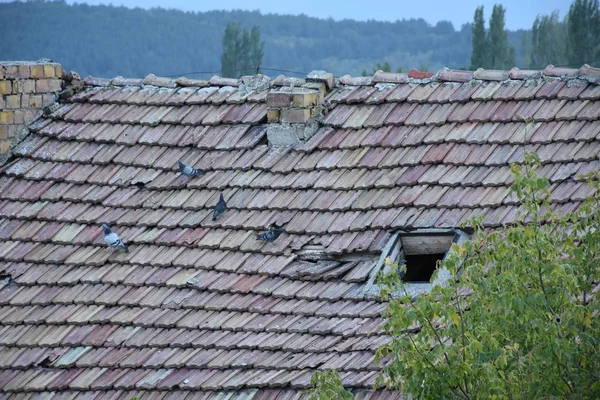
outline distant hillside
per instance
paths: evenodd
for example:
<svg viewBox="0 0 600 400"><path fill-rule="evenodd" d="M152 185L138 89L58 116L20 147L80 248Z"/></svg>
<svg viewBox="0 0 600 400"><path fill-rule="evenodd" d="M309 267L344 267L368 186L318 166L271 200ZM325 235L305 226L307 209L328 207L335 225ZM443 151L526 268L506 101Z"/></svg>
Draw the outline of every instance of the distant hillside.
<svg viewBox="0 0 600 400"><path fill-rule="evenodd" d="M244 11L195 13L161 9L147 10L108 6L69 5L62 1L46 2L38 0L27 2L0 3L0 60L34 60L46 57L61 63L67 68L78 72L82 75L142 77L150 73L179 76L192 71L220 71L221 38L227 22L233 19L248 27L259 25L265 45L264 68L306 72L316 69L324 69L339 76L344 74L359 75L363 68L370 72L373 65L387 61L395 68L426 67L433 71L445 66L458 69L469 65L471 27L465 24L458 32L447 20L432 26L421 19L402 20L393 23L375 21L361 22L350 20L337 21L301 16L278 15ZM520 37L524 31L509 32L509 38L520 56ZM265 70L265 75L276 76L282 72ZM192 77L207 78L213 74L199 74Z"/></svg>

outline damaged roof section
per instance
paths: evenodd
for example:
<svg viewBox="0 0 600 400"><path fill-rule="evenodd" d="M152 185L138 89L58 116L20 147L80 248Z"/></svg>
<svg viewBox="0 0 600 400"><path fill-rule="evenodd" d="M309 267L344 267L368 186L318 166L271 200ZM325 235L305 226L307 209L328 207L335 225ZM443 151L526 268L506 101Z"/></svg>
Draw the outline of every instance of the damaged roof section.
<svg viewBox="0 0 600 400"><path fill-rule="evenodd" d="M585 66L578 70L548 68L544 71L441 71L434 75L377 73L373 77L295 80L283 77L268 82L260 77L235 80L213 77L210 81L148 77L142 80L85 78L83 90L63 98L57 108L30 126L31 134L15 150L15 157L0 169L0 271L11 278L0 290L0 386L5 393L63 392L72 395L133 396L152 392L154 396L229 395L300 397L315 369L338 369L344 383L362 398L398 398L397 394L369 391L381 366L374 363L375 350L389 339L381 331L384 307L369 282L389 241L397 232L428 228L454 228L480 214L486 227L495 228L515 221L518 202L510 193L510 162L522 162L524 150L537 151L543 161L540 174L550 179L552 207L561 211L575 210L591 192L577 175L600 169L600 89L597 69ZM318 129L291 147L269 146L269 127L287 122L268 118L269 109L287 107L268 103L269 93L290 93L289 109L306 108ZM113 253L102 244L101 223L109 224L129 246L130 253ZM275 224L287 231L272 243L255 240L257 235ZM293 102L296 88L317 84L305 92L316 93L317 102ZM177 159L207 173L192 179L179 175ZM218 221L212 221L212 211L222 191L228 208Z"/></svg>

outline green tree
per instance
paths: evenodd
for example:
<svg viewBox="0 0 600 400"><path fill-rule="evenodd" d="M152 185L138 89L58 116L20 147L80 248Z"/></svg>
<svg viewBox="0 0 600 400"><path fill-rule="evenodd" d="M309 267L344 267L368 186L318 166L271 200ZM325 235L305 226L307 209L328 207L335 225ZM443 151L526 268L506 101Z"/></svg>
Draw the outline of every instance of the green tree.
<svg viewBox="0 0 600 400"><path fill-rule="evenodd" d="M560 398L589 399L600 398L600 301L594 293L600 279L600 197L596 175L590 197L576 212L563 216L554 213L549 202L548 180L536 176L535 172L541 161L536 154L526 153L526 162L523 166L513 165L514 184L511 189L522 204L521 222L501 231L485 232L478 223L473 239L461 245L454 244L443 265L458 279L434 287L431 293L414 298L407 296L395 265L391 272L380 278L383 298L388 300L386 331L393 339L378 350L378 358L388 359L378 383L411 394L416 398L451 399L501 398L506 399L539 398Z"/></svg>
<svg viewBox="0 0 600 400"><path fill-rule="evenodd" d="M495 4L493 8L490 20L490 25L488 41L489 47L489 56L487 64L487 68L504 69L511 69L515 64L515 56L514 49L510 50L507 38L507 33L504 27L505 23L504 19L506 9L500 4Z"/></svg>
<svg viewBox="0 0 600 400"><path fill-rule="evenodd" d="M260 29L255 25L250 32L247 28L241 28L239 22L228 22L222 40L221 70L224 77L238 78L244 75L248 75L260 72L260 67L264 53L264 43L260 39Z"/></svg>
<svg viewBox="0 0 600 400"><path fill-rule="evenodd" d="M318 371L313 374L311 378L311 384L312 388L307 392L310 394L310 400L348 400L353 399L352 393L344 389L342 383L339 373L334 370L327 370L323 371Z"/></svg>
<svg viewBox="0 0 600 400"><path fill-rule="evenodd" d="M475 70L479 68L483 68L487 66L487 57L488 47L485 29L484 10L482 5L475 10L474 19L472 26L472 46L471 65L471 69Z"/></svg>
<svg viewBox="0 0 600 400"><path fill-rule="evenodd" d="M567 16L568 24L568 54L569 62L575 66L579 66L585 63L590 63L595 61L600 58L600 10L598 0L575 0L571 5Z"/></svg>
<svg viewBox="0 0 600 400"><path fill-rule="evenodd" d="M559 21L559 16L558 11L554 11L549 15L537 16L532 26L531 39L531 47L529 68L542 69L548 64L561 65L567 63L567 51L566 47L567 35L567 31L566 24Z"/></svg>

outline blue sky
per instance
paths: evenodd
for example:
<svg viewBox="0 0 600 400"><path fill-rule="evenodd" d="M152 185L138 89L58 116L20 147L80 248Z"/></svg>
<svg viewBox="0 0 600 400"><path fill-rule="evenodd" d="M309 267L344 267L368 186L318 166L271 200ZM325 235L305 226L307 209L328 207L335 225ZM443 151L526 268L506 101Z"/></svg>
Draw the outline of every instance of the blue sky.
<svg viewBox="0 0 600 400"><path fill-rule="evenodd" d="M322 18L366 20L370 19L392 21L399 19L422 18L432 24L442 20L450 20L456 29L460 29L461 25L472 20L475 8L480 5L485 6L486 21L490 17L492 6L500 1L479 0L449 1L439 0L419 1L385 0L370 1L360 0L333 1L313 0L290 1L282 0L224 0L219 2L198 0L173 0L169 1L151 0L87 0L87 4L109 4L148 8L154 7L173 8L188 11L206 11L218 9L230 10L232 9L259 10L263 13L300 14ZM508 29L530 29L537 14L548 14L554 10L559 10L561 19L565 15L572 1L565 0L506 0L502 2L507 10L505 22Z"/></svg>

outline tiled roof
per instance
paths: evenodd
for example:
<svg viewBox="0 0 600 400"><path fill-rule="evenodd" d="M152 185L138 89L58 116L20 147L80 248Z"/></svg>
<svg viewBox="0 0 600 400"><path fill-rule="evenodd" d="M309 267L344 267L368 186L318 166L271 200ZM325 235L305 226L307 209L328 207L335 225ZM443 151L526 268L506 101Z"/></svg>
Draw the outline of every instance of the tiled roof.
<svg viewBox="0 0 600 400"><path fill-rule="evenodd" d="M515 220L518 203L509 195L510 163L523 161L524 149L536 151L542 159L541 175L550 178L553 205L559 210L575 210L590 191L575 175L600 169L600 70L585 66L577 71L550 67L543 71L441 71L434 75L377 73L369 78L342 77L325 96L326 109L318 132L300 147L269 148L267 140L267 89L254 90L235 80L216 78L206 81L149 77L144 80L86 78L86 89L62 101L62 107L31 125L32 134L15 149L16 156L0 169L0 271L11 276L0 284L0 390L5 393L50 392L57 398L79 395L119 398L148 394L187 399L234 394L244 398L300 398L314 370L332 368L340 371L344 383L362 398L397 398L397 393L369 392L380 366L373 363L375 349L389 339L381 331L383 305L367 283L389 238L397 230L456 227L476 215L483 215L486 227L498 227ZM130 253L113 253L102 244L102 222L110 225L129 246ZM273 224L284 225L288 232L272 243L255 241L255 236ZM208 172L199 178L182 178L177 169L177 159ZM219 221L210 220L221 190L229 207ZM329 258L316 263L302 260L301 252L317 248Z"/></svg>

